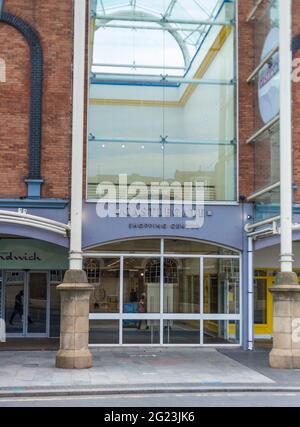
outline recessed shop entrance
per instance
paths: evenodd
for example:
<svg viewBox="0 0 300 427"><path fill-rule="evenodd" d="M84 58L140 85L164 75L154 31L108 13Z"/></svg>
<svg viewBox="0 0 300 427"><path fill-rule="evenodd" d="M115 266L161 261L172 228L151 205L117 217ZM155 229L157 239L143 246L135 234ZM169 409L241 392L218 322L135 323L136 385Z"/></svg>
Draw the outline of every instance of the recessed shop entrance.
<svg viewBox="0 0 300 427"><path fill-rule="evenodd" d="M33 336L45 337L49 335L49 287L49 273L45 271L6 271L4 274L4 301L6 329L7 336L15 336L28 337Z"/></svg>
<svg viewBox="0 0 300 427"><path fill-rule="evenodd" d="M89 281L95 287L91 298L90 317L90 343L96 345L202 345L241 345L242 336L241 288L240 254L232 250L197 241L190 241L175 239L149 239L114 243L93 249L85 253L85 268Z"/></svg>

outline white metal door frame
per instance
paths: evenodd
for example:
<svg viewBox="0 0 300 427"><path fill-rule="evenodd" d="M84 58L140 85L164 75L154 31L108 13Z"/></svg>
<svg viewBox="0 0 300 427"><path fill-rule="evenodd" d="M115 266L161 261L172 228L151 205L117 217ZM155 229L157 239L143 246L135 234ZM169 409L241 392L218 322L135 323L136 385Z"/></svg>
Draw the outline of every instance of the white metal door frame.
<svg viewBox="0 0 300 427"><path fill-rule="evenodd" d="M6 338L46 338L50 336L50 272L46 270L22 270L12 269L10 270L3 270L2 306L4 317L5 319L6 308L5 304L6 298L6 294L7 274L13 272L20 273L24 274L23 286L24 286L23 316L23 329L22 333L8 333ZM47 280L47 286L46 317L46 333L28 333L29 296L29 276L33 273L37 273L46 274Z"/></svg>
<svg viewBox="0 0 300 427"><path fill-rule="evenodd" d="M118 346L122 345L127 346L154 346L152 347L162 346L166 347L171 346L200 347L198 346L213 347L238 347L242 346L243 338L242 334L243 328L243 319L242 315L243 311L242 286L242 254L236 255L207 255L199 254L195 255L166 253L164 251L164 240L162 237L161 242L160 253L107 253L83 253L84 258L120 258L120 282L119 286L120 294L119 298L120 302L120 306L119 313L90 313L90 320L114 320L119 321L119 344L92 344L93 347ZM161 263L160 288L160 313L141 314L137 313L123 313L123 307L124 285L124 260L128 258L159 258ZM186 314L164 313L163 299L164 293L164 276L163 272L164 266L164 261L166 258L179 259L199 259L199 264L200 278L199 282L200 306L200 313L194 314ZM204 314L204 263L205 259L234 259L239 260L239 314ZM160 321L160 344L123 344L123 320L156 320ZM164 320L199 320L200 337L199 344L166 344L163 342ZM204 322L207 320L222 321L220 320L229 321L230 320L239 322L239 343L235 344L204 344Z"/></svg>

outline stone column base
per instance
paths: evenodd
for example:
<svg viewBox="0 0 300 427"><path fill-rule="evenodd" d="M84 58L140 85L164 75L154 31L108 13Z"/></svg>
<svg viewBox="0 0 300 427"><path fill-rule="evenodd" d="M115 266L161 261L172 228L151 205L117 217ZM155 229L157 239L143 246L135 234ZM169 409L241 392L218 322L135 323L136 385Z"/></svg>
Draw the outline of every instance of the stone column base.
<svg viewBox="0 0 300 427"><path fill-rule="evenodd" d="M56 360L56 368L63 369L87 369L92 368L93 362L92 355L89 350L61 350L57 353Z"/></svg>
<svg viewBox="0 0 300 427"><path fill-rule="evenodd" d="M300 369L300 287L295 273L278 273L276 283L270 290L273 295L273 348L269 357L269 363L271 368L284 369Z"/></svg>
<svg viewBox="0 0 300 427"><path fill-rule="evenodd" d="M91 354L88 347L89 343L89 307L90 295L93 288L88 282L85 272L81 270L70 270L65 274L64 283L58 286L61 296L61 322L60 349L56 358L56 367L63 369L87 369L92 367L93 363Z"/></svg>

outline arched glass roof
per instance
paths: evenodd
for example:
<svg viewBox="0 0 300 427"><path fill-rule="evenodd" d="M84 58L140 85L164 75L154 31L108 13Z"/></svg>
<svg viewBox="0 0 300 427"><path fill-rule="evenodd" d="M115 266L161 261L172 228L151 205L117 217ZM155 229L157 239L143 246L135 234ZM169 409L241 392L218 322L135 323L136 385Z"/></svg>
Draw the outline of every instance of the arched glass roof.
<svg viewBox="0 0 300 427"><path fill-rule="evenodd" d="M184 76L186 72L211 27L211 23L216 21L223 6L235 2L233 0L101 0L92 0L92 10L94 21L93 60L92 73L138 74L161 74L162 70L166 70L168 75Z"/></svg>

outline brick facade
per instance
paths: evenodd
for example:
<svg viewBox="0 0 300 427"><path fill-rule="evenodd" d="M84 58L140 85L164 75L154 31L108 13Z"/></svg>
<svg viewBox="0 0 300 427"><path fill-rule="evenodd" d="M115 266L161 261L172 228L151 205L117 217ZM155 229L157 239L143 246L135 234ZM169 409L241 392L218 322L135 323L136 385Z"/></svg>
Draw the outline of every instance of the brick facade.
<svg viewBox="0 0 300 427"><path fill-rule="evenodd" d="M246 20L252 8L257 2L253 0L243 0L239 2L239 38L238 42L239 50L239 108L240 168L240 194L247 195L251 194L260 185L265 186L271 171L270 164L270 144L266 141L266 147L262 150L262 143L258 155L255 155L255 149L254 145L247 146L245 142L263 123L258 119L257 112L257 90L255 84L247 84L246 79L258 64L259 60L255 51L255 42L261 44L263 38L268 32L267 27L269 24L267 19L264 26L260 26L261 34L255 29L254 24L247 23ZM293 83L293 139L294 151L293 155L294 169L294 182L300 188L300 169L298 166L300 163L300 121L298 117L298 112L300 108L300 83ZM300 4L300 0L293 0L293 36L300 35L300 18L299 14ZM295 192L295 201L300 204L300 190ZM257 160L256 177L254 175L254 160ZM265 7L267 0L259 7L258 12ZM300 57L300 50L296 53L296 57Z"/></svg>
<svg viewBox="0 0 300 427"><path fill-rule="evenodd" d="M246 144L247 139L254 133L254 116L253 112L254 102L254 85L249 85L246 81L248 77L255 67L254 42L254 32L253 25L245 22L255 2L254 0L243 0L238 2L238 45L239 67L239 140L240 144L239 149L239 171L240 175L239 188L239 195L247 196L253 192L254 186L254 153L253 146Z"/></svg>
<svg viewBox="0 0 300 427"><path fill-rule="evenodd" d="M70 194L70 184L72 93L72 59L73 37L73 0L52 0L47 2L42 0L6 0L4 10L20 17L29 24L39 33L44 54L43 120L42 125L42 176L45 180L42 190L42 197L59 198L68 198ZM27 42L16 29L0 22L0 57L6 61L6 83L0 83L0 145L1 157L0 180L1 184L0 197L26 197L26 187L24 180L28 175L28 136L29 126L28 121L30 93L30 54Z"/></svg>
<svg viewBox="0 0 300 427"><path fill-rule="evenodd" d="M70 193L71 149L72 85L73 11L73 0L45 2L41 0L5 0L5 11L12 13L24 19L39 33L44 53L44 87L42 143L42 175L45 180L42 190L43 197L59 197L68 198ZM1 184L0 197L26 197L26 187L24 180L28 174L28 129L30 66L29 49L26 42L18 31L0 22L0 58L6 61L7 83L0 83L0 143L1 157L0 180ZM239 186L239 194L247 196L255 190L254 166L255 154L253 145L247 145L246 141L256 129L255 109L257 96L255 84L247 84L246 79L257 64L255 56L255 34L253 24L245 22L256 0L243 0L238 2L238 14L239 36L238 40L239 70L239 171L240 175ZM300 187L300 171L296 166L300 161L300 127L297 110L300 105L300 87L298 83L293 85L294 118L293 122L294 146L295 183ZM300 18L296 11L300 6L300 0L294 0L293 27L293 34L300 34ZM296 194L296 200L300 203L300 190ZM86 154L84 160L84 171L86 171ZM88 30L87 32L87 54L88 52ZM88 88L87 84L86 93L86 107ZM86 148L86 138L84 134L84 144Z"/></svg>

